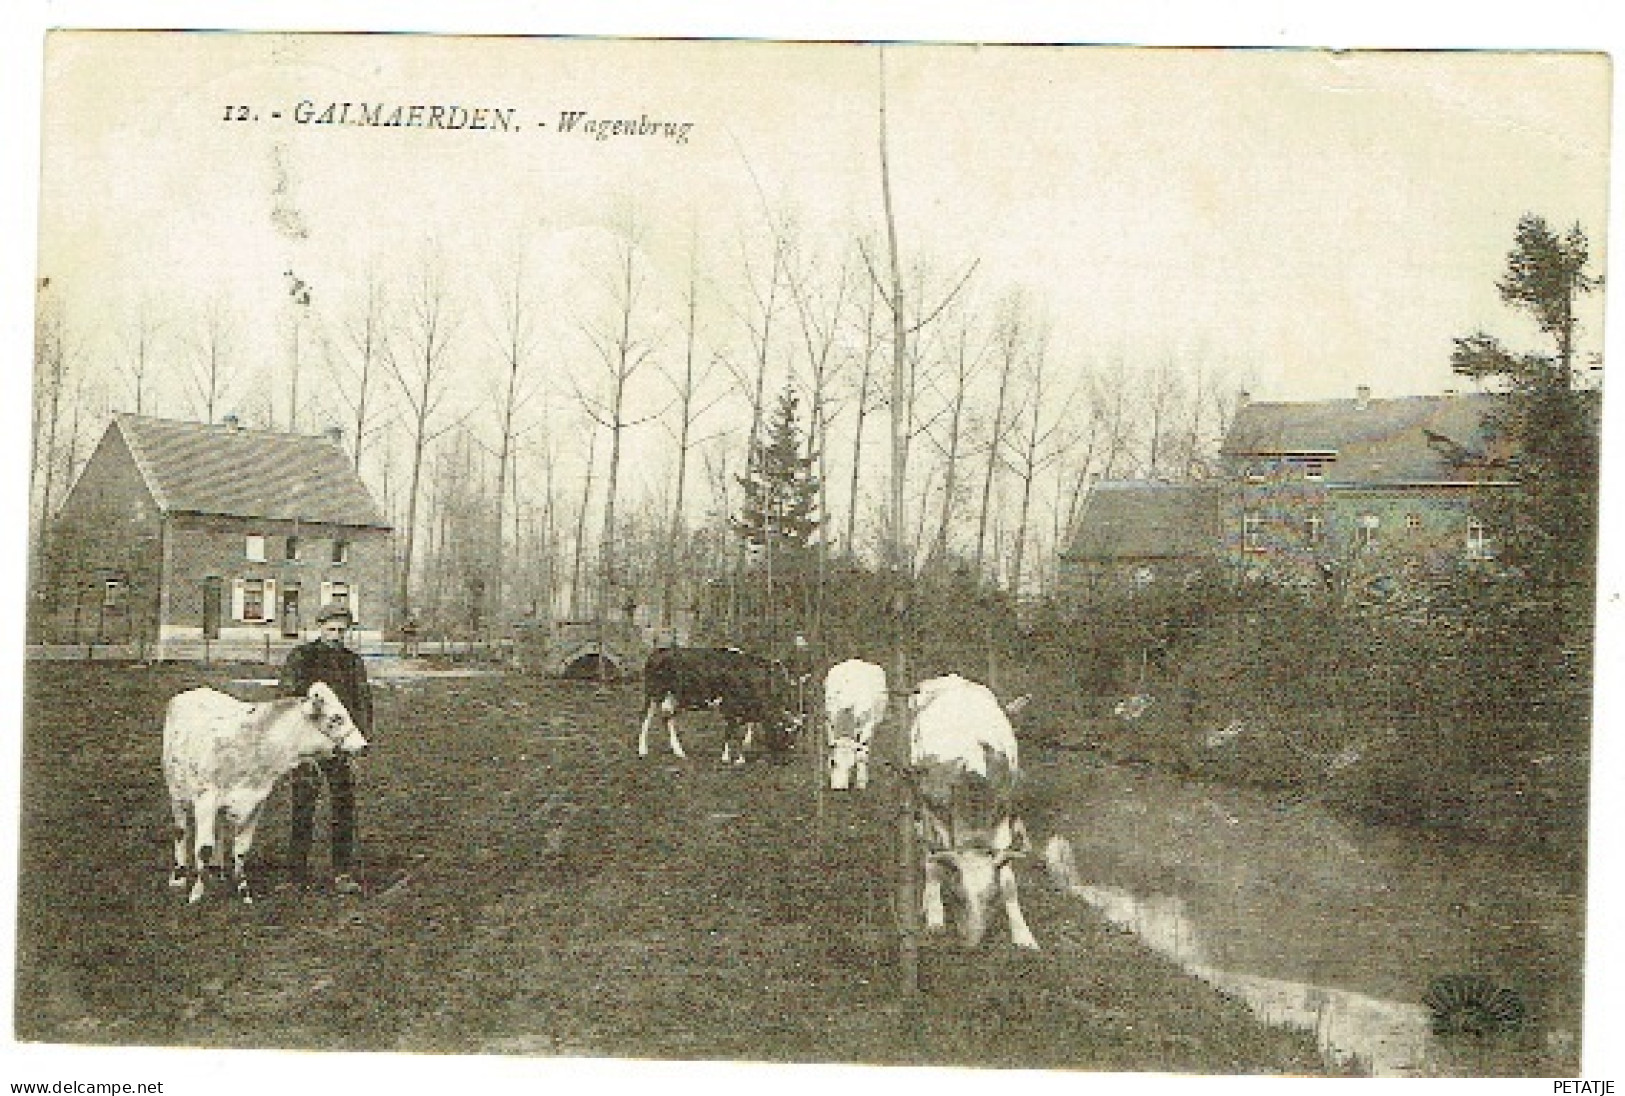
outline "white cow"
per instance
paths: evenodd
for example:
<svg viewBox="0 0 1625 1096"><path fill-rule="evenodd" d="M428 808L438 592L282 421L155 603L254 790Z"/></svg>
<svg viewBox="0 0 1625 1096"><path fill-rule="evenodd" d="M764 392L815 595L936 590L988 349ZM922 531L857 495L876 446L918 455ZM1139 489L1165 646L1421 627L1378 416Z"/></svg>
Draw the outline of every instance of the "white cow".
<svg viewBox="0 0 1625 1096"><path fill-rule="evenodd" d="M368 745L343 705L325 682L316 682L304 696L251 704L209 688L193 689L173 697L166 708L162 760L176 831L174 847L175 865L168 884L177 890L191 881L189 901L195 903L204 896L206 865L223 865L223 849L217 833L217 817L223 810L233 826L232 870L237 894L246 904L254 901L244 868L264 806L277 780L302 763L342 752L356 755Z"/></svg>
<svg viewBox="0 0 1625 1096"><path fill-rule="evenodd" d="M886 674L882 667L855 658L831 667L824 684L827 741L830 748L830 785L833 790L864 789L868 782L868 752L873 735L886 714L888 699Z"/></svg>
<svg viewBox="0 0 1625 1096"><path fill-rule="evenodd" d="M986 687L953 674L923 682L911 697L911 757L918 792L919 824L925 847L923 906L927 928L938 932L946 929L942 889L946 877L960 898L959 929L964 943L973 948L982 941L996 900L1001 901L1015 946L1038 949L1020 908L1016 877L1010 862L1027 854L1029 842L1025 825L1015 812L1014 793L1019 777L1018 746L1005 709ZM1025 705L1024 697L1010 708Z"/></svg>

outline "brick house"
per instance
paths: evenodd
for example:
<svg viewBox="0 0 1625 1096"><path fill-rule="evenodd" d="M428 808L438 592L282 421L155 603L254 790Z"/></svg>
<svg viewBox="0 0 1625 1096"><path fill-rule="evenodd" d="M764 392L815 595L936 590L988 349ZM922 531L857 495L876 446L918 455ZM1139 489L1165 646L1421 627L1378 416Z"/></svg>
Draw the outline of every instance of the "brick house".
<svg viewBox="0 0 1625 1096"><path fill-rule="evenodd" d="M1485 491L1509 486L1505 442L1486 426L1485 417L1504 396L1462 393L1375 400L1363 386L1352 399L1306 402L1254 402L1243 399L1221 449L1229 484L1222 520L1225 555L1244 577L1301 583L1333 580L1335 576L1386 586L1411 578L1438 576L1491 556L1492 546L1473 506Z"/></svg>
<svg viewBox="0 0 1625 1096"><path fill-rule="evenodd" d="M1217 482L1093 481L1084 497L1070 540L1060 556L1061 596L1075 603L1090 603L1169 584L1205 581L1222 541L1220 520L1223 491Z"/></svg>
<svg viewBox="0 0 1625 1096"><path fill-rule="evenodd" d="M362 643L382 639L392 567L392 532L342 449L338 432L315 436L242 429L233 422L210 425L116 413L62 507L45 542L32 620L35 641L128 643L162 658L210 640L222 648L269 649L300 638L323 603L334 600L351 606Z"/></svg>

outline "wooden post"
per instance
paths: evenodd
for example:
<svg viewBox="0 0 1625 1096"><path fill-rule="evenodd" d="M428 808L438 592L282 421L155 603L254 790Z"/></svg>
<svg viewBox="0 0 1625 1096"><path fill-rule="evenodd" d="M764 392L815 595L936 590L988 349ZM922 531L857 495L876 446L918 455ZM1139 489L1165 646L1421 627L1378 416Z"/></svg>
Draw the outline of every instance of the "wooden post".
<svg viewBox="0 0 1625 1096"><path fill-rule="evenodd" d="M816 712L806 703L805 686L798 686L802 699L803 725L808 741L808 751L813 769L815 818L815 837L821 850L825 834L824 830L829 767L827 751L826 732L821 720L822 706L818 705Z"/></svg>
<svg viewBox="0 0 1625 1096"><path fill-rule="evenodd" d="M899 950L899 991L904 998L911 999L919 994L919 939L921 870L915 822L917 810L913 773L908 700L910 696L906 624L908 609L908 592L901 586L894 591L892 604L896 635L893 676L889 684L892 702L889 707L897 729L894 737L894 766L899 778L896 823L896 870L895 905Z"/></svg>
<svg viewBox="0 0 1625 1096"><path fill-rule="evenodd" d="M898 694L898 723L904 761L899 773L896 831L897 835L896 902L899 943L899 986L901 995L911 999L919 994L919 931L921 888L920 875L921 871L916 830L916 790L909 764L907 699L909 693L904 688Z"/></svg>

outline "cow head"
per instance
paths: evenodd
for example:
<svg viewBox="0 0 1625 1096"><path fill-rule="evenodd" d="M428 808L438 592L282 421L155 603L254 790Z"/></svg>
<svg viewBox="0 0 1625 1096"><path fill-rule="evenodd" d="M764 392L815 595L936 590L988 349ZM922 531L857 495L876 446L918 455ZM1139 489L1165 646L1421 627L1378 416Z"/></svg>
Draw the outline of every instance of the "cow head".
<svg viewBox="0 0 1625 1096"><path fill-rule="evenodd" d="M971 948L979 946L985 936L992 911L1001 899L1003 885L1000 878L1002 870L1015 859L1025 858L1031 846L1024 823L1019 819L1006 815L994 828L989 843L942 849L929 853L930 864L943 873L958 910L957 920L963 944Z"/></svg>
<svg viewBox="0 0 1625 1096"><path fill-rule="evenodd" d="M325 682L318 681L312 684L301 704L303 714L331 745L334 752L356 755L366 751L368 744L345 707Z"/></svg>
<svg viewBox="0 0 1625 1096"><path fill-rule="evenodd" d="M867 786L868 770L868 746L852 737L843 736L835 739L830 746L830 786L832 790L848 790L855 787L860 790Z"/></svg>

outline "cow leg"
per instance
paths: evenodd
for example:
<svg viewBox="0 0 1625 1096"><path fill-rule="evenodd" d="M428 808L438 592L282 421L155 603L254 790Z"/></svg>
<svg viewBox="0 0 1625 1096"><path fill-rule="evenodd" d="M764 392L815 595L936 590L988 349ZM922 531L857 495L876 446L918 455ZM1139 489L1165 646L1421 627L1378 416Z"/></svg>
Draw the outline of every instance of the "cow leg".
<svg viewBox="0 0 1625 1096"><path fill-rule="evenodd" d="M739 725L731 720L726 720L724 726L725 743L723 755L723 763L730 763L730 757L733 765L742 765L746 763L744 745L750 741L750 725L746 724L746 731L742 737L739 733ZM735 743L735 739L739 739L739 744Z"/></svg>
<svg viewBox="0 0 1625 1096"><path fill-rule="evenodd" d="M240 820L235 822L236 829L232 852L232 869L236 894L244 904L253 904L253 896L246 870L246 861L252 849L258 825L263 814L264 800L240 813Z"/></svg>
<svg viewBox="0 0 1625 1096"><path fill-rule="evenodd" d="M190 804L172 797L171 805L174 824L174 864L168 882L169 888L177 890L187 885L188 877L195 868L192 857L194 836L193 814Z"/></svg>
<svg viewBox="0 0 1625 1096"><path fill-rule="evenodd" d="M648 757L648 740L651 724L654 718L657 706L657 702L651 700L641 726L638 742L638 757Z"/></svg>
<svg viewBox="0 0 1625 1096"><path fill-rule="evenodd" d="M1038 950L1038 946L1024 918L1019 902L1016 877L1013 867L1007 863L999 868L998 875L999 888L1010 927L1013 944L1018 947Z"/></svg>
<svg viewBox="0 0 1625 1096"><path fill-rule="evenodd" d="M933 856L928 854L924 862L923 911L927 929L936 932L942 932L946 926L942 895L943 869L939 861Z"/></svg>
<svg viewBox="0 0 1625 1096"><path fill-rule="evenodd" d="M675 711L667 713L666 722L668 730L669 744L672 752L678 759L686 759L686 754L682 747L678 736L677 723Z"/></svg>

